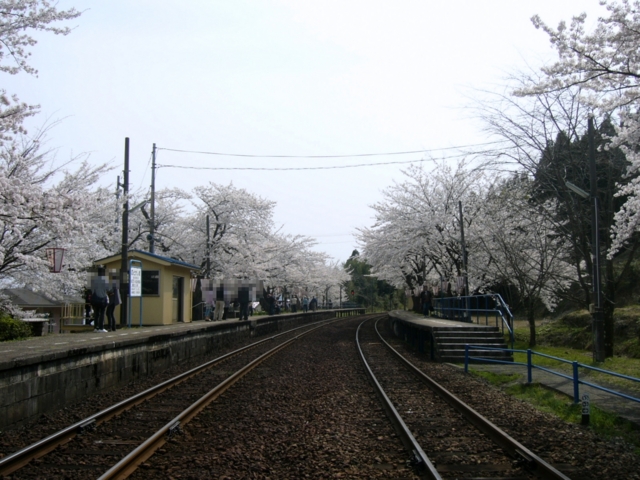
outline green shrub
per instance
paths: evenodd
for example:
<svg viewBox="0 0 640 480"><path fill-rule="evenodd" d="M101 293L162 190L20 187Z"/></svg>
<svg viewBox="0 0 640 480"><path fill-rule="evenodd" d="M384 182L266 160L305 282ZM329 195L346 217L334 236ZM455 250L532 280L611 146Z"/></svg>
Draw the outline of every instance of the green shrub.
<svg viewBox="0 0 640 480"><path fill-rule="evenodd" d="M29 324L15 319L4 313L0 313L0 341L6 341L26 338L32 335L32 330Z"/></svg>

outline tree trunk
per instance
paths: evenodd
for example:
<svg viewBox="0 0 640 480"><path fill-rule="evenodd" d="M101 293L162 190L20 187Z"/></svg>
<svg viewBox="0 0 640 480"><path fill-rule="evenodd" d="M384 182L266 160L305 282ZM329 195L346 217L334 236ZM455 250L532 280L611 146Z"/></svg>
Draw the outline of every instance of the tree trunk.
<svg viewBox="0 0 640 480"><path fill-rule="evenodd" d="M536 336L535 313L535 302L529 302L527 313L527 319L528 319L530 335L529 344L530 347L536 347Z"/></svg>
<svg viewBox="0 0 640 480"><path fill-rule="evenodd" d="M604 340L605 358L609 358L613 357L614 351L614 315L615 305L616 283L614 280L613 260L606 260L605 265L604 294L602 305L604 329Z"/></svg>

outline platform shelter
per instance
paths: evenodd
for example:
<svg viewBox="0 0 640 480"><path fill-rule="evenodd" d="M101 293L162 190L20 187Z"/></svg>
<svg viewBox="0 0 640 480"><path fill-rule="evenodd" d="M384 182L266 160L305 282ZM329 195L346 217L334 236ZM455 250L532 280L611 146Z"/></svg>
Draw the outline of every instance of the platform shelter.
<svg viewBox="0 0 640 480"><path fill-rule="evenodd" d="M140 300L142 300L142 322L143 326L164 325L192 321L192 300L191 279L201 267L178 260L138 250L130 250L128 254L128 260L135 260L142 263L142 297L135 297L131 299L131 325L139 325L140 311ZM104 267L110 286L113 282L113 277L117 278L121 265L121 254L95 260L93 265ZM120 324L120 308L115 309L116 322Z"/></svg>

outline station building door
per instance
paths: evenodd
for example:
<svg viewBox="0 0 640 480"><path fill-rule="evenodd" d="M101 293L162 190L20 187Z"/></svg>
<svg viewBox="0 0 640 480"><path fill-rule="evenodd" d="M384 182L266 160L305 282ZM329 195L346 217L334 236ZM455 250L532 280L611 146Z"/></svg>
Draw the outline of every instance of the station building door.
<svg viewBox="0 0 640 480"><path fill-rule="evenodd" d="M172 311L172 322L175 323L184 321L183 314L183 301L184 277L177 276L173 276L173 280Z"/></svg>

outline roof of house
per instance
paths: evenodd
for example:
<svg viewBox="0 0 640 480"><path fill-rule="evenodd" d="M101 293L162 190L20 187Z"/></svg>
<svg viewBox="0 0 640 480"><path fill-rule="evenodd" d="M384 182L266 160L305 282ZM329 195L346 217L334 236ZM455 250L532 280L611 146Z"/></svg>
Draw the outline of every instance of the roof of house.
<svg viewBox="0 0 640 480"><path fill-rule="evenodd" d="M27 288L9 288L0 290L2 293L7 295L13 304L22 307L55 307L65 303L64 301L60 302L54 301L40 293L34 292Z"/></svg>
<svg viewBox="0 0 640 480"><path fill-rule="evenodd" d="M139 250L131 250L127 253L131 260L136 258L134 257L149 257L158 263L176 265L195 270L200 270L202 267L191 264L173 258L161 256L156 254ZM107 263L121 258L121 253L93 261L94 265L99 264Z"/></svg>

